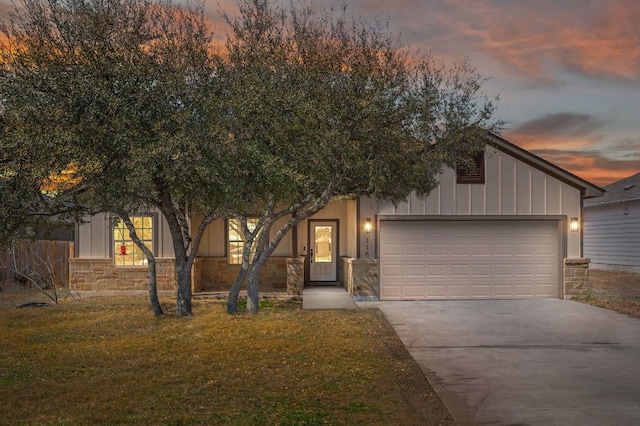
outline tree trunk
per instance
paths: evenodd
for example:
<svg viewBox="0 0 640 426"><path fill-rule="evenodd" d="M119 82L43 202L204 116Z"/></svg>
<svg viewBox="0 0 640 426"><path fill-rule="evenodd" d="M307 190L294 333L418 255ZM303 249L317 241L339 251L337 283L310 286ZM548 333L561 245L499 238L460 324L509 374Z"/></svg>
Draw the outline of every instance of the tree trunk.
<svg viewBox="0 0 640 426"><path fill-rule="evenodd" d="M227 304L227 312L230 314L236 314L238 311L237 304L240 291L247 275L247 268L243 264L241 269L236 279L229 292Z"/></svg>
<svg viewBox="0 0 640 426"><path fill-rule="evenodd" d="M179 207L175 205L173 200L165 184L161 179L157 179L155 183L159 201L157 205L167 221L168 226L172 240L174 250L177 288L176 314L179 316L192 316L192 308L191 299L192 295L191 286L191 267L192 263L189 260L187 251L191 243L190 231L188 225L187 218L180 212Z"/></svg>
<svg viewBox="0 0 640 426"><path fill-rule="evenodd" d="M259 305L259 276L269 256L265 251L256 262L255 258L251 266L247 284L247 303L246 312L254 314L258 313Z"/></svg>
<svg viewBox="0 0 640 426"><path fill-rule="evenodd" d="M137 235L135 228L129 216L123 213L119 213L120 218L122 219L129 231L130 236L133 241L143 252L147 258L148 268L148 289L151 306L153 311L156 316L162 316L164 313L159 302L157 291L157 285L156 262L153 254L144 244Z"/></svg>
<svg viewBox="0 0 640 426"><path fill-rule="evenodd" d="M178 286L177 295L177 299L176 312L178 316L192 316L192 300L191 277L191 268L188 267L185 259L179 264L177 257L176 259L177 288Z"/></svg>
<svg viewBox="0 0 640 426"><path fill-rule="evenodd" d="M157 291L157 285L156 262L154 257L148 260L148 278L149 276L148 289L151 304L153 312L156 316L160 316L164 314L164 313L160 304Z"/></svg>
<svg viewBox="0 0 640 426"><path fill-rule="evenodd" d="M237 305L239 293L245 280L247 273L250 268L250 262L249 262L252 246L259 231L257 226L253 231L249 230L246 216L239 219L245 239L243 247L241 268L235 281L230 290L227 305L227 310L229 314L234 314L238 312Z"/></svg>

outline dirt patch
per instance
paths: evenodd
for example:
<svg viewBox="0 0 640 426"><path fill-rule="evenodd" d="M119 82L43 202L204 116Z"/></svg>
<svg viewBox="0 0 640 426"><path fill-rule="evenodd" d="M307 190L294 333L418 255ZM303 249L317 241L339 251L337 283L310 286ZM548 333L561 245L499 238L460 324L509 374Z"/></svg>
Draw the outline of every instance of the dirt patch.
<svg viewBox="0 0 640 426"><path fill-rule="evenodd" d="M640 274L632 273L605 271L589 269L589 283L592 295L614 296L621 297L640 297Z"/></svg>
<svg viewBox="0 0 640 426"><path fill-rule="evenodd" d="M597 270L591 269L589 272L589 282L590 294L586 297L577 299L578 301L612 310L638 318L640 318L640 274L632 273Z"/></svg>
<svg viewBox="0 0 640 426"><path fill-rule="evenodd" d="M0 283L0 310L15 308L25 304L34 303L53 303L51 299L42 292L29 286L24 286L17 283L5 283Z"/></svg>

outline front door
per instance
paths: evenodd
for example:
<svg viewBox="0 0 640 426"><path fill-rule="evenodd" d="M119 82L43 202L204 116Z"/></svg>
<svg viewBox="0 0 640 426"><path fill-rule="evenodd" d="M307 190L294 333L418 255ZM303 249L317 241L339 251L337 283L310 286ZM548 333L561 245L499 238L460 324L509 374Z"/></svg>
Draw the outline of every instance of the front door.
<svg viewBox="0 0 640 426"><path fill-rule="evenodd" d="M337 221L323 221L309 220L309 245L310 249L309 256L309 282L337 282L337 267L338 225Z"/></svg>

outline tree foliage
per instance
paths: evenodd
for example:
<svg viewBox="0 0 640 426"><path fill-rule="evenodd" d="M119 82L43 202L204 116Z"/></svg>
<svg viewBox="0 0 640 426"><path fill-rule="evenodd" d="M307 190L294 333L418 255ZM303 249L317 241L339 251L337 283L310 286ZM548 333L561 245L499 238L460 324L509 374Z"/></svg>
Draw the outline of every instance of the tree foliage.
<svg viewBox="0 0 640 426"><path fill-rule="evenodd" d="M12 140L21 141L30 168L34 168L37 152L46 152L53 163L41 166L50 174L72 166L81 192L73 201L97 211L113 211L123 217L151 207L159 208L167 221L175 250L178 288L177 310L180 315L191 315L191 270L199 239L207 224L216 218L228 192L215 190L224 186L224 152L220 147L224 141L218 130L216 96L220 90L214 77L215 59L202 4L183 6L157 0L24 0L2 27L6 40L2 48L2 103ZM201 227L192 232L188 212L196 208L205 215Z"/></svg>
<svg viewBox="0 0 640 426"><path fill-rule="evenodd" d="M489 141L487 130L495 131L501 124L490 120L497 104L481 92L482 79L467 62L451 69L440 66L428 55L411 55L397 45L383 25L366 23L350 18L346 8L335 10L318 10L309 4L281 8L267 0L241 0L239 17L225 16L232 30L227 43L228 55L220 73L231 94L228 115L234 148L242 152L252 184L244 189L249 208L234 211L240 219L259 215L258 226L252 231L245 227L246 241L241 271L230 295L228 310L235 313L237 292L246 277L249 297L247 310L257 311L259 273L271 254L289 230L324 207L334 198L368 196L397 201L405 199L411 191L427 195L437 184L437 178L444 165L467 164ZM249 262L250 244L256 246L253 261Z"/></svg>
<svg viewBox="0 0 640 426"><path fill-rule="evenodd" d="M175 254L178 289L177 311L181 315L191 315L191 268L207 224L221 216L238 218L246 236L241 271L230 293L229 312L235 312L238 291L247 279L248 311L257 312L259 272L287 232L337 198L367 196L399 201L414 190L425 195L435 187L441 167L467 163L488 141L486 130L495 131L501 123L491 122L496 103L482 94L483 79L466 63L454 68L441 67L429 55L409 54L397 45L384 25L352 19L345 8L320 10L308 3L293 3L286 9L269 0L239 0L239 16L223 15L230 28L224 49L216 52L204 15L204 4L182 6L161 0L21 0L8 21L0 25L3 36L0 52L0 141L2 148L0 190L16 199L12 210L0 209L0 217L12 220L33 209L31 194L38 194L44 179L70 169L74 174L45 205L72 211L111 211L123 218L153 207L161 211L168 224ZM258 226L250 231L247 218L258 216ZM146 252L152 277L153 253ZM202 220L192 221L191 212L198 212Z"/></svg>

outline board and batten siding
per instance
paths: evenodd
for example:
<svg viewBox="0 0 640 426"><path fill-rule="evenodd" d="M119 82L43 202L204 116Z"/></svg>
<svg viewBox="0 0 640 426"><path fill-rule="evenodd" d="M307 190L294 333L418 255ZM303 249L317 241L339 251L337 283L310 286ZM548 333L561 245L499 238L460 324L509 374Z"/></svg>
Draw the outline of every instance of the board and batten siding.
<svg viewBox="0 0 640 426"><path fill-rule="evenodd" d="M591 259L591 267L598 269L604 269L634 272L640 272L640 200L602 206L584 207L584 253L586 257Z"/></svg>
<svg viewBox="0 0 640 426"><path fill-rule="evenodd" d="M581 218L581 190L547 174L535 167L517 159L502 151L488 147L485 156L485 184L456 184L456 171L449 168L444 169L439 179L439 185L426 197L418 197L413 193L407 200L396 205L388 202L380 202L379 215L400 216L410 215L415 216L523 216L538 217L547 216L566 217L567 227L571 217ZM566 232L566 257L581 257L580 232L570 232Z"/></svg>
<svg viewBox="0 0 640 426"><path fill-rule="evenodd" d="M76 233L77 237L76 252L76 257L81 258L111 258L112 254L112 234L109 213L100 213L87 218L85 218L83 222L77 225ZM168 225L162 214L158 212L154 212L157 218L162 218L162 220L156 220L154 233L156 252L154 256L158 258L169 257L174 257L174 253Z"/></svg>

